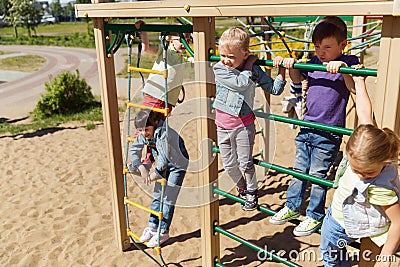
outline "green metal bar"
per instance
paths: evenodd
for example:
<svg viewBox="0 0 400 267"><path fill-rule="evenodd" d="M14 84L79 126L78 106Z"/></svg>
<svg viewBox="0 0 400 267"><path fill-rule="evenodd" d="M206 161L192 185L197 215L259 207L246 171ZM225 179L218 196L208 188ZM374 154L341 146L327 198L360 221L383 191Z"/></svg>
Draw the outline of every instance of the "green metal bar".
<svg viewBox="0 0 400 267"><path fill-rule="evenodd" d="M226 266L218 262L215 262L215 265L213 266L218 267L224 267Z"/></svg>
<svg viewBox="0 0 400 267"><path fill-rule="evenodd" d="M117 32L166 32L187 33L192 33L193 31L193 26L191 25L179 25L157 24L142 24L140 28L138 29L137 30L134 24L110 24L106 23L108 24L104 24L104 29L107 34L108 31Z"/></svg>
<svg viewBox="0 0 400 267"><path fill-rule="evenodd" d="M180 38L180 39L182 43L186 49L187 52L193 57L194 57L194 53L193 51L186 41L186 40L183 35L182 33L179 34Z"/></svg>
<svg viewBox="0 0 400 267"><path fill-rule="evenodd" d="M259 160L254 158L253 160L254 164L258 165L262 167L274 170L283 173L291 175L298 178L310 181L317 184L323 185L329 187L334 188L334 182L332 181L317 177L300 172L281 166ZM220 153L220 149L217 147L212 147L212 152L216 153Z"/></svg>
<svg viewBox="0 0 400 267"><path fill-rule="evenodd" d="M253 109L253 111L264 111L264 105L261 105L260 107Z"/></svg>
<svg viewBox="0 0 400 267"><path fill-rule="evenodd" d="M377 76L377 69L367 68L357 69L359 70L349 67L340 67L339 72L341 73L348 74L352 74L362 76ZM295 70L296 69L300 69L312 71L322 71L326 72L326 66L324 65L318 64L296 63L294 65ZM260 59L255 62L255 64L262 66L268 66L272 67L273 65L273 61L271 60L266 60ZM211 56L210 57L210 61L219 61L221 57L213 55Z"/></svg>
<svg viewBox="0 0 400 267"><path fill-rule="evenodd" d="M241 199L242 198L233 195L218 188L213 188L213 192L227 198L239 203L244 204L245 202L245 200ZM260 211L272 216L276 214L276 212L264 206L258 205L257 209ZM354 248L359 249L360 249L360 243L356 242L353 242L348 245ZM296 219L290 220L291 223L298 225L300 222L300 220ZM319 229L318 229L317 233L321 234L321 230Z"/></svg>
<svg viewBox="0 0 400 267"><path fill-rule="evenodd" d="M301 267L301 265L296 264L292 262L286 260L266 250L265 250L258 246L236 235L225 230L218 226L214 226L214 231L222 234L256 251L264 253L267 256L277 262L282 263L288 266L295 267Z"/></svg>
<svg viewBox="0 0 400 267"><path fill-rule="evenodd" d="M312 22L320 18L322 19L324 17L318 16L288 16L282 17L279 16L275 17L270 17L270 22ZM339 16L342 20L347 21L353 21L353 16Z"/></svg>
<svg viewBox="0 0 400 267"><path fill-rule="evenodd" d="M329 180L324 179L313 176L299 172L292 169L287 168L277 165L262 161L256 159L252 159L254 160L254 164L267 168L283 173L291 175L298 178L310 181L314 183L326 186L333 188L333 186L334 182Z"/></svg>
<svg viewBox="0 0 400 267"><path fill-rule="evenodd" d="M293 124L312 128L329 131L332 132L345 135L350 135L352 134L354 130L346 128L335 126L328 125L319 123L296 119L278 115L270 114L262 112L254 112L255 116L276 121L278 121Z"/></svg>
<svg viewBox="0 0 400 267"><path fill-rule="evenodd" d="M245 204L245 200L239 197L228 193L218 188L213 188L213 192L217 194L230 199L236 202L243 204ZM264 206L260 206L260 205L256 208L260 211L272 216L275 215L276 212ZM297 224L299 223L299 220L296 219L291 221Z"/></svg>
<svg viewBox="0 0 400 267"><path fill-rule="evenodd" d="M114 37L111 44L108 46L107 50L107 54L111 52L111 51L115 45L120 36L118 35L114 36Z"/></svg>

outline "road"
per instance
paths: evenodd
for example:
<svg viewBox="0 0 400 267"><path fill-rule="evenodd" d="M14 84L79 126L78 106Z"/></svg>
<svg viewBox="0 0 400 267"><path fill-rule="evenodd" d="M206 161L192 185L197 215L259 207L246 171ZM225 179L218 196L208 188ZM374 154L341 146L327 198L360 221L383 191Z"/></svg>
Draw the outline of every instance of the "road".
<svg viewBox="0 0 400 267"><path fill-rule="evenodd" d="M96 53L96 49L79 48L44 46L0 46L0 51L10 51L25 54L32 54L44 57L47 61L46 65L42 68L34 72L26 73L7 71L0 70L0 118L7 119L15 119L25 117L34 109L35 105L41 94L45 93L45 83L50 81L50 77L54 77L62 72L67 71L74 73L77 68L81 77L86 79L87 83L91 86L92 90L95 95L100 95L100 91ZM116 73L123 65L124 60L122 53L126 51L118 51L115 57L115 65ZM117 83L125 84L126 82L117 79ZM124 90L120 86L118 90Z"/></svg>

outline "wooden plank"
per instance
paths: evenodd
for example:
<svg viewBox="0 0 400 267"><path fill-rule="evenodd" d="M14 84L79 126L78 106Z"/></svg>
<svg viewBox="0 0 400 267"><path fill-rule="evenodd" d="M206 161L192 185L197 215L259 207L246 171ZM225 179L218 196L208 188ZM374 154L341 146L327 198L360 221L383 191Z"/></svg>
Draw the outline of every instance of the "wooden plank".
<svg viewBox="0 0 400 267"><path fill-rule="evenodd" d="M259 126L263 128L263 132L259 139L261 139L260 149L263 151L262 160L268 162L272 162L269 160L274 158L275 150L275 146L270 144L275 144L276 140L275 132L271 132L271 129L276 130L271 125L274 121L258 118L257 119ZM264 112L271 113L270 107L271 99L271 95L262 90L262 93L265 98ZM261 175L263 180L265 176L268 173L269 169L256 165L255 164L256 170L257 180L259 180ZM271 53L264 52L260 54L259 58L264 58L268 60L272 59ZM262 37L264 42L267 42L268 46L271 47L271 43L270 36L266 34ZM271 68L263 68L266 73L271 76ZM260 45L260 50L266 50L267 47L265 43ZM266 23L264 19L261 20L261 25L266 25ZM260 30L265 31L270 27L266 26Z"/></svg>
<svg viewBox="0 0 400 267"><path fill-rule="evenodd" d="M356 114L355 97L352 93L346 108L346 127L351 128L356 128L358 124L358 119ZM363 27L354 27L352 31L352 36L355 37L361 35L365 30L365 26ZM364 16L355 16L353 20L353 25L360 25L364 24ZM363 63L364 57L364 53L360 53L359 58L360 62ZM353 55L360 51L360 49L356 49L351 51L352 56ZM363 42L364 40L365 39L360 39L356 41L359 42ZM348 137L345 137L344 140L347 141Z"/></svg>
<svg viewBox="0 0 400 267"><path fill-rule="evenodd" d="M396 0L347 0L349 1L341 0L288 0L284 1L278 0L268 0L270 1L260 0L245 1L239 0L195 0L189 1L185 3L180 0L169 0L165 1L149 1L127 2L110 2L106 4L111 6L116 5L120 6L124 8L132 8L133 5L137 9L160 8L183 8L186 4L192 7L215 7L238 6L247 6L251 5L253 6L260 5L260 6L268 4L269 5L281 5L302 4L300 5L309 4L329 4L333 3L346 4L360 3L381 2L381 3L398 1Z"/></svg>
<svg viewBox="0 0 400 267"><path fill-rule="evenodd" d="M400 16L400 0L394 0L393 7L393 16Z"/></svg>
<svg viewBox="0 0 400 267"><path fill-rule="evenodd" d="M400 44L400 29L398 26L400 22L400 17L384 16L384 21L382 27L382 33L381 44L378 68L378 72L377 95L374 103L377 107L376 112L377 122L380 127L388 127L398 132L400 129L400 72L400 52L398 48Z"/></svg>
<svg viewBox="0 0 400 267"><path fill-rule="evenodd" d="M390 51L391 41L390 34L391 36L392 18L391 16L385 16L382 28L383 29L380 44L378 64L378 74L377 79L376 92L374 92L374 98L372 99L374 110L375 117L377 125L381 127L384 114L384 108L386 100L386 92L388 75L388 71L389 65L387 60L390 56Z"/></svg>
<svg viewBox="0 0 400 267"><path fill-rule="evenodd" d="M119 118L115 74L114 61L113 57L108 58L106 54L105 39L103 19L97 17L94 21L94 32L98 64L98 68L101 90L101 98L103 110L103 116L106 136L111 188L112 190L112 202L114 221L116 239L119 249L126 250L131 246L129 238L127 235L127 228L125 215L124 198L123 165L119 122Z"/></svg>
<svg viewBox="0 0 400 267"><path fill-rule="evenodd" d="M200 100L203 99L202 103L199 107L199 116L196 121L198 137L197 143L202 145L198 154L198 158L202 158L202 166L209 166L204 170L199 170L199 185L201 197L200 217L201 221L201 240L202 266L214 266L214 260L219 257L220 246L219 239L219 235L214 235L213 227L215 222L219 223L219 207L218 196L214 196L212 190L212 186L218 178L218 163L217 158L212 159L211 154L212 142L202 142L205 140L210 139L217 142L215 121L211 119L210 99L215 96L215 84L210 82L215 80L212 70L208 65L200 62L208 62L208 51L211 47L215 51L215 18L193 18L193 34L195 58L195 81L199 81L195 84L196 97Z"/></svg>
<svg viewBox="0 0 400 267"><path fill-rule="evenodd" d="M213 16L213 17L236 16L243 16L244 13L248 16L263 16L268 13L271 16L284 16L331 15L355 15L359 16L370 15L391 15L393 11L393 1L348 2L344 3L336 2L316 3L304 3L272 4L252 5L248 3L244 6L238 5L212 6L196 5L192 4L187 12L182 4L179 6L167 5L168 1L162 3L156 2L152 7L149 2L142 2L91 4L79 4L75 5L76 17L117 17L121 18L126 17L173 17L180 16L203 17ZM146 4L146 6L140 4Z"/></svg>

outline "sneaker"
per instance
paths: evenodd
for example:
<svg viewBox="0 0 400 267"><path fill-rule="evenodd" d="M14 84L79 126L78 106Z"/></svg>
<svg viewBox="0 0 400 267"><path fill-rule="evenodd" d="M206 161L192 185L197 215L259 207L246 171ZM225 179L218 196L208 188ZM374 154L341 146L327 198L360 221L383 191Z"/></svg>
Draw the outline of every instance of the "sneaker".
<svg viewBox="0 0 400 267"><path fill-rule="evenodd" d="M247 193L246 196L246 201L244 205L242 205L242 209L245 211L250 211L256 209L258 204L258 200L257 193Z"/></svg>
<svg viewBox="0 0 400 267"><path fill-rule="evenodd" d="M151 248L156 247L159 245L158 242L158 237L157 233L148 241L147 246L147 247ZM160 245L169 239L169 233L167 232L165 233L161 233L160 236Z"/></svg>
<svg viewBox="0 0 400 267"><path fill-rule="evenodd" d="M299 217L300 213L291 210L287 207L285 205L285 207L278 211L274 216L269 219L270 223L279 225L282 224L286 223L288 221Z"/></svg>
<svg viewBox="0 0 400 267"><path fill-rule="evenodd" d="M301 222L298 226L297 225L293 231L293 234L296 236L306 236L310 235L315 232L321 227L322 223L322 221L315 220L307 216L305 220Z"/></svg>
<svg viewBox="0 0 400 267"><path fill-rule="evenodd" d="M157 234L157 229L154 229L150 227L146 227L143 232L139 239L141 243L146 242L148 242L153 236Z"/></svg>

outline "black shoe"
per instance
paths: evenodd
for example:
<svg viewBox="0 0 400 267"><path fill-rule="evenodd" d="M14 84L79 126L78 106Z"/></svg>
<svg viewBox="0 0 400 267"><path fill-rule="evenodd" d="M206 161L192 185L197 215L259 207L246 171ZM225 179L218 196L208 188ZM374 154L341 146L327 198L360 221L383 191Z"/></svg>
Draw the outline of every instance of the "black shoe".
<svg viewBox="0 0 400 267"><path fill-rule="evenodd" d="M258 205L258 202L257 191L252 191L254 192L247 192L246 195L246 201L242 208L245 211L250 211L256 209Z"/></svg>

